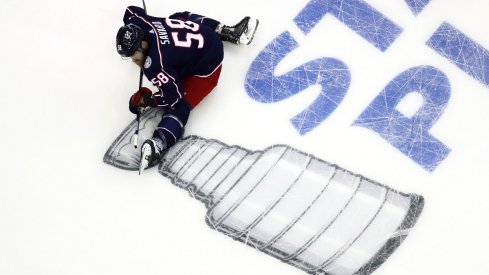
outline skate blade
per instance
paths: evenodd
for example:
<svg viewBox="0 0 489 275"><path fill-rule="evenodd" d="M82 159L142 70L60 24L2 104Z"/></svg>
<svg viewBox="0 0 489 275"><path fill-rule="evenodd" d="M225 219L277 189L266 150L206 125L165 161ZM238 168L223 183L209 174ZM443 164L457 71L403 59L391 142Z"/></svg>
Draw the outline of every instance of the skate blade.
<svg viewBox="0 0 489 275"><path fill-rule="evenodd" d="M144 170L143 161L143 157L141 155L140 161L139 170L139 174L140 176L143 170Z"/></svg>
<svg viewBox="0 0 489 275"><path fill-rule="evenodd" d="M147 160L145 160L141 159L139 170L139 174L140 176L142 172L149 167L149 164Z"/></svg>
<svg viewBox="0 0 489 275"><path fill-rule="evenodd" d="M151 156L151 150L148 145L143 145L141 149L141 154L139 170L139 175L146 169L150 166L151 160L150 154Z"/></svg>
<svg viewBox="0 0 489 275"><path fill-rule="evenodd" d="M257 19L252 19L254 18L250 19L248 23L247 30L241 35L240 40L240 44L244 44L249 45L252 41L254 37L256 31L259 24L259 20Z"/></svg>

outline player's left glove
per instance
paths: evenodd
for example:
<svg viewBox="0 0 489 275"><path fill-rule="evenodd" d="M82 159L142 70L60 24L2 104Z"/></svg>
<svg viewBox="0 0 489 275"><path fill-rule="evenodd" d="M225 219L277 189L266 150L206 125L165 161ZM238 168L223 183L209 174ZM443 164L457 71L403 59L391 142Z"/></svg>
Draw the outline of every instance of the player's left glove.
<svg viewBox="0 0 489 275"><path fill-rule="evenodd" d="M157 107L156 103L153 98L151 90L145 87L142 87L142 88L132 95L129 101L129 109L132 113L136 114L141 113L139 109L143 109L147 107Z"/></svg>

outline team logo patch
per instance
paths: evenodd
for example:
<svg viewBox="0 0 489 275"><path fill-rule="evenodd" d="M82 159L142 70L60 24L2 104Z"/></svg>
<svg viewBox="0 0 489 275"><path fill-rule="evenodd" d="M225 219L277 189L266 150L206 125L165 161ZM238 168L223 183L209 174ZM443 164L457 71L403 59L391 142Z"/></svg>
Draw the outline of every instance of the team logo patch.
<svg viewBox="0 0 489 275"><path fill-rule="evenodd" d="M150 67L152 63L152 59L148 56L145 61L144 68L146 69Z"/></svg>

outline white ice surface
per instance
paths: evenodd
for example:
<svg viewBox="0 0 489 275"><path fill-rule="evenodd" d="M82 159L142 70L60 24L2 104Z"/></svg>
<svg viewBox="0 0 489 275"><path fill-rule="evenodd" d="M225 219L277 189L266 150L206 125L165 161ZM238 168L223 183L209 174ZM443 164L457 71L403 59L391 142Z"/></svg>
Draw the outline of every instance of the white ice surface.
<svg viewBox="0 0 489 275"><path fill-rule="evenodd" d="M302 35L291 21L308 1L237 1L207 0L158 1L146 0L150 14L165 16L177 11L188 10L214 17L232 25L247 14L261 19L260 27L251 46L226 45L224 66L219 86L192 114L186 132L257 150L279 143L287 144L402 191L420 194L425 197L425 208L417 224L401 247L376 271L375 275L489 274L487 251L489 244L489 183L487 177L489 162L489 89L428 48L424 43L443 21L447 21L488 49L489 38L487 34L489 2L482 0L433 0L417 18L413 15L402 0L366 1L396 22L405 32L384 54L368 45L333 17L327 17L307 36ZM205 207L152 169L142 175L117 169L102 162L103 155L112 142L133 117L127 110L128 97L137 89L138 68L116 54L114 40L126 6L140 1L28 1L1 0L0 5L0 103L1 151L0 214L0 274L73 275L84 274L123 275L136 274L297 275L305 273L208 228L204 221ZM369 130L350 125L393 76L416 65L433 65L443 70L450 80L452 93L446 110L430 132L453 150L433 173L427 172ZM299 136L288 120L304 108L317 91L310 89L294 100L262 105L248 97L244 89L246 70L257 55L272 39L288 29L302 46L276 69L284 72L309 60L324 56L337 57L348 65L353 76L349 92L334 113L316 129L304 136Z"/></svg>

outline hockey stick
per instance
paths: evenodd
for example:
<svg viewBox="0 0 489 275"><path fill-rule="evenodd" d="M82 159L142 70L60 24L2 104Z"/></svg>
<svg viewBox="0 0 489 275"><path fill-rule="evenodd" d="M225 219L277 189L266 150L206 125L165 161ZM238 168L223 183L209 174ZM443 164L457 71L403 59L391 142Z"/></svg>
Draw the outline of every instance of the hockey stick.
<svg viewBox="0 0 489 275"><path fill-rule="evenodd" d="M135 149L137 149L138 145L138 137L140 125L140 113L138 109L136 120L137 120L137 124L135 132L132 138L133 140L133 144ZM142 87L143 79L144 72L143 74L143 68L140 69L139 84L139 91ZM145 13L146 13L146 5L144 0L142 0Z"/></svg>

